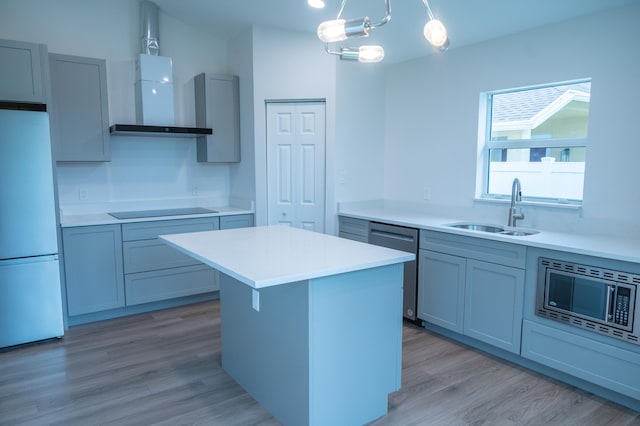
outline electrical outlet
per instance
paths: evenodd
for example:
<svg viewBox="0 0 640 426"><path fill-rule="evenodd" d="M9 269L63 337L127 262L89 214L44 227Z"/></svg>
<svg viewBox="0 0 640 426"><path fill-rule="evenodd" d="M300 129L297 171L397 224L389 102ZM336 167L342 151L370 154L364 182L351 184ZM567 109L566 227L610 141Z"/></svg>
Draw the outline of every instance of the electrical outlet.
<svg viewBox="0 0 640 426"><path fill-rule="evenodd" d="M88 190L85 188L80 188L78 191L78 197L80 201L87 201L89 197L88 194Z"/></svg>
<svg viewBox="0 0 640 426"><path fill-rule="evenodd" d="M195 185L192 187L191 194L195 196L199 194L199 189L197 185Z"/></svg>
<svg viewBox="0 0 640 426"><path fill-rule="evenodd" d="M431 198L431 191L429 187L425 187L423 190L423 199L426 200L430 200Z"/></svg>

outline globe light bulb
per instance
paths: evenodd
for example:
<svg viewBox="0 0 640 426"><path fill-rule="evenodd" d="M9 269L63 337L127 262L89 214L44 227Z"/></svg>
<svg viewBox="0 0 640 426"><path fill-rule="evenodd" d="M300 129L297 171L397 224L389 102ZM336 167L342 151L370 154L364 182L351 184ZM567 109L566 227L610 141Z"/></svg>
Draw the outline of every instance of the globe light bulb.
<svg viewBox="0 0 640 426"><path fill-rule="evenodd" d="M444 45L447 41L447 31L442 22L436 19L431 19L424 25L424 36L429 42L431 44L436 47L440 47Z"/></svg>
<svg viewBox="0 0 640 426"><path fill-rule="evenodd" d="M376 63L382 61L384 57L384 50L382 46L376 45L364 45L359 47L358 61L364 63Z"/></svg>
<svg viewBox="0 0 640 426"><path fill-rule="evenodd" d="M345 26L346 21L343 19L332 20L323 22L318 26L317 31L317 35L320 40L326 43L341 41L347 38Z"/></svg>

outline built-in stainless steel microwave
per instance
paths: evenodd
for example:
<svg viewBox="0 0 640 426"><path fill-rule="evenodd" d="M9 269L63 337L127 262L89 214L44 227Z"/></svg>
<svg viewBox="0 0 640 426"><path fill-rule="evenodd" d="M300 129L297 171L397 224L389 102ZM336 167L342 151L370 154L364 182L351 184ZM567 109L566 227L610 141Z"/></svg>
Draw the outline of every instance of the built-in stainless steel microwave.
<svg viewBox="0 0 640 426"><path fill-rule="evenodd" d="M538 264L537 302L536 311L537 315L545 317L637 344L640 344L640 310L636 298L640 284L640 275L549 259L540 257ZM638 318L638 324L633 323Z"/></svg>

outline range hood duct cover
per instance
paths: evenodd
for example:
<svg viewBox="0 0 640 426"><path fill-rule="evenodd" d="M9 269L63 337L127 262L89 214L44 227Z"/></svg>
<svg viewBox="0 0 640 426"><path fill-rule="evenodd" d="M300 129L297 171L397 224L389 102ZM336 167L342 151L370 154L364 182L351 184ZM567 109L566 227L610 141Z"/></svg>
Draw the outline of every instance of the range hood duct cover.
<svg viewBox="0 0 640 426"><path fill-rule="evenodd" d="M143 0L141 3L141 20L142 36L141 40L142 44L142 48L141 53L149 55L158 56L160 52L159 37L159 9L157 5L147 0Z"/></svg>
<svg viewBox="0 0 640 426"><path fill-rule="evenodd" d="M136 118L137 124L115 124L110 127L110 134L114 136L154 136L189 138L212 134L211 128L186 127L174 126L173 107L173 89L172 66L171 58L159 56L160 49L159 40L159 7L152 2L147 0L141 0L141 35L142 51L136 63L136 81L135 85L136 107Z"/></svg>

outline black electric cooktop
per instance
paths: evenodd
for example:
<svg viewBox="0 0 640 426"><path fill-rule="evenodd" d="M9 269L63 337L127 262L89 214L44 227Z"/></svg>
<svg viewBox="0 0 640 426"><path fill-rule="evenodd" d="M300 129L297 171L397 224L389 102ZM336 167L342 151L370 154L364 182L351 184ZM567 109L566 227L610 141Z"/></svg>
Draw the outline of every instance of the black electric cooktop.
<svg viewBox="0 0 640 426"><path fill-rule="evenodd" d="M107 213L110 215L118 219L132 219L139 218L160 217L164 216L187 215L198 214L217 213L217 211L199 207L194 207L190 208L178 208L168 209L148 210L136 211L114 212Z"/></svg>

